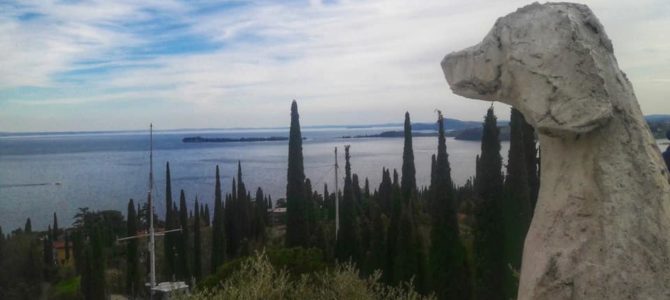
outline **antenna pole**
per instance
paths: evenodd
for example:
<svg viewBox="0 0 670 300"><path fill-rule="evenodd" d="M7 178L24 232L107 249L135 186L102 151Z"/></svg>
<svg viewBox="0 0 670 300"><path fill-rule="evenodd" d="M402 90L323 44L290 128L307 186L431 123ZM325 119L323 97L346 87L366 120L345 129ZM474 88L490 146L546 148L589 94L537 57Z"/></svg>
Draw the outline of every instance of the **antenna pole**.
<svg viewBox="0 0 670 300"><path fill-rule="evenodd" d="M155 236L153 220L154 213L152 199L152 194L154 186L153 171L153 126L154 125L150 124L150 161L149 184L148 200L149 220L150 226L149 231L150 239L149 243L150 261L150 294L153 295L153 289L156 285L155 262Z"/></svg>
<svg viewBox="0 0 670 300"><path fill-rule="evenodd" d="M338 162L337 148L336 146L334 150L335 158L335 211L335 217L336 237L336 241L338 236L339 228L339 180L338 171L339 167Z"/></svg>

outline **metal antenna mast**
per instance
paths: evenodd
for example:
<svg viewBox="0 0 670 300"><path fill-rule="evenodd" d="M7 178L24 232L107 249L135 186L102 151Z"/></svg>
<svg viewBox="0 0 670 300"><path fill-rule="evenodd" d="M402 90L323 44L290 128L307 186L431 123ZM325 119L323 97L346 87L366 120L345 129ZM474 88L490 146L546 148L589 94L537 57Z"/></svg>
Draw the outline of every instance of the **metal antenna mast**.
<svg viewBox="0 0 670 300"><path fill-rule="evenodd" d="M336 214L335 218L336 234L336 240L338 235L339 229L339 181L338 171L339 167L338 162L337 148L336 146L334 150L335 158L335 206Z"/></svg>

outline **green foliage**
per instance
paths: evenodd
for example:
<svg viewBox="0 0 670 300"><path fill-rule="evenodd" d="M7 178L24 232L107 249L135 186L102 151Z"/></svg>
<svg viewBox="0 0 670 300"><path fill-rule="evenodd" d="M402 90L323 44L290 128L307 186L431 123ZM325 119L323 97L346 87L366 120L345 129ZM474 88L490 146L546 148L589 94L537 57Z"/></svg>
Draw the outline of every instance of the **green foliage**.
<svg viewBox="0 0 670 300"><path fill-rule="evenodd" d="M41 291L40 286L43 279L42 276L43 263L42 254L42 245L37 234L30 234L21 232L10 235L7 239L3 241L0 251L0 299L37 299Z"/></svg>
<svg viewBox="0 0 670 300"><path fill-rule="evenodd" d="M215 199L214 213L212 227L212 238L211 263L211 273L215 272L220 265L222 265L225 259L226 249L224 210L222 198L219 168L217 164L216 169Z"/></svg>
<svg viewBox="0 0 670 300"><path fill-rule="evenodd" d="M139 241L136 239L131 239L127 241L126 249L126 293L129 295L137 295L143 288L139 267L139 251L138 247ZM128 203L127 224L127 236L133 236L137 234L137 217L133 200L131 198Z"/></svg>
<svg viewBox="0 0 670 300"><path fill-rule="evenodd" d="M188 213L186 203L185 194L182 189L180 192L180 199L179 220L181 227L181 231L179 232L177 244L177 268L176 277L181 280L190 281L190 276L189 256L190 258L189 249L189 232Z"/></svg>
<svg viewBox="0 0 670 300"><path fill-rule="evenodd" d="M478 193L478 198L475 209L474 250L476 299L505 299L503 282L507 272L504 256L504 227L502 213L503 180L502 173L502 160L500 153L499 131L492 106L487 112L484 124L484 129L481 148L481 154L477 166L476 188Z"/></svg>
<svg viewBox="0 0 670 300"><path fill-rule="evenodd" d="M307 206L305 196L304 189L305 176L304 172L302 146L302 138L300 128L298 109L296 101L294 100L291 107L291 119L288 154L287 187L286 195L287 211L286 247L308 247L310 234L308 221L305 217L307 214Z"/></svg>
<svg viewBox="0 0 670 300"><path fill-rule="evenodd" d="M283 248L268 250L262 253L276 269L286 271L288 275L294 278L298 278L303 275L323 271L329 266L325 261L321 250L314 248L305 249L300 247L294 248ZM198 287L200 289L210 289L219 285L219 283L228 280L228 278L241 269L244 264L253 257L242 257L230 261L221 266L216 272L205 279Z"/></svg>
<svg viewBox="0 0 670 300"><path fill-rule="evenodd" d="M457 219L457 211L455 201L455 195L451 178L443 122L442 112L438 112L438 126L439 130L437 155L434 159L433 175L431 180L432 216L430 262L431 284L432 288L440 299L472 299L472 290L469 268L465 250L459 235L459 225Z"/></svg>
<svg viewBox="0 0 670 300"><path fill-rule="evenodd" d="M405 112L404 137L403 162L402 167L401 190L405 201L408 201L416 191L417 187L416 182L416 172L414 162L414 158L412 142L412 130L409 112Z"/></svg>
<svg viewBox="0 0 670 300"><path fill-rule="evenodd" d="M341 262L351 261L355 262L359 262L359 251L358 246L360 242L359 226L357 222L353 188L349 150L349 146L345 146L345 177L342 201L340 207L340 227L337 238L335 254L337 259Z"/></svg>
<svg viewBox="0 0 670 300"><path fill-rule="evenodd" d="M267 255L261 253L252 258L240 263L240 269L233 273L218 286L203 289L191 295L183 295L184 299L288 299L424 299L428 299L414 292L411 284L405 284L396 288L383 285L379 280L381 275L377 273L365 280L360 278L358 271L350 264L338 266L332 271L320 271L310 276L304 275L294 279L286 270L275 266Z"/></svg>
<svg viewBox="0 0 670 300"><path fill-rule="evenodd" d="M77 276L74 276L67 279L63 280L59 282L50 289L49 294L49 299L62 300L79 299L80 293L79 295L81 277Z"/></svg>
<svg viewBox="0 0 670 300"><path fill-rule="evenodd" d="M177 233L168 233L163 237L164 253L163 273L165 278L171 279L176 270L175 254ZM172 230L178 228L176 223L175 214L172 209L173 205L171 183L170 165L168 161L166 164L166 180L165 203L166 211L165 216L166 230Z"/></svg>
<svg viewBox="0 0 670 300"><path fill-rule="evenodd" d="M85 248L84 253L84 271L82 272L81 283L81 292L85 299L104 299L106 296L106 289L105 274L106 260L103 248L103 244L101 231L97 226L92 229L92 233L89 238L89 242Z"/></svg>
<svg viewBox="0 0 670 300"><path fill-rule="evenodd" d="M193 223L194 246L193 247L193 274L197 281L202 277L202 263L201 256L202 252L201 245L201 230L200 225L202 217L197 197L196 196L194 208L195 212L194 213L195 217Z"/></svg>

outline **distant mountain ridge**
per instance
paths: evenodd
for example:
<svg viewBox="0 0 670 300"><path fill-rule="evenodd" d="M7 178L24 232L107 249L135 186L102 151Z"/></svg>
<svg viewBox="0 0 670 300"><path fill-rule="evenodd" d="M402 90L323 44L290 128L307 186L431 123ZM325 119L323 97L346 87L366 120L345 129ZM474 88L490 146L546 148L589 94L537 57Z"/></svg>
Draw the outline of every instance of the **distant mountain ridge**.
<svg viewBox="0 0 670 300"><path fill-rule="evenodd" d="M40 132L36 131L26 132L10 132L0 131L0 137L4 136L29 135L56 135L79 134L98 134L121 133L132 133L145 132L146 128L136 130L102 130L80 131L48 131ZM402 127L403 123L380 123L376 124L344 125L307 125L301 126L305 129L316 129L332 128L355 129L376 128L397 127ZM275 130L284 129L288 131L288 127L241 127L219 128L182 128L158 130L153 130L157 132L203 131L230 130ZM466 121L450 118L444 118L444 127L446 131L468 129L482 126L483 121ZM653 114L645 116L646 121L650 123L670 123L670 114ZM437 130L437 122L416 122L412 124L413 130ZM505 127L509 125L509 120L498 120L498 127Z"/></svg>

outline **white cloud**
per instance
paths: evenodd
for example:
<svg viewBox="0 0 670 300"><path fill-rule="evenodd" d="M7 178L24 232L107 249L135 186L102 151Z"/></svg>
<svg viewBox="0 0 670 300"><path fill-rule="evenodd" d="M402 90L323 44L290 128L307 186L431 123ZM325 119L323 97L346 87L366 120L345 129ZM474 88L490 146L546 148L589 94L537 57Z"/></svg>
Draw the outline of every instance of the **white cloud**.
<svg viewBox="0 0 670 300"><path fill-rule="evenodd" d="M428 0L420 1L390 0L385 1L358 1L291 3L264 1L194 15L195 3L156 1L143 3L102 1L82 5L34 4L47 17L33 22L17 22L10 16L0 16L0 57L7 58L0 73L0 87L27 85L56 86L64 84L53 80L54 75L80 68L75 62L85 59L106 61L99 66L116 66L114 71L93 76L80 84L95 95L73 99L45 99L40 105L82 105L87 103L143 100L168 101L172 105L164 110L166 124L173 122L175 116L198 123L202 116L214 116L206 127L264 125L284 125L290 99L300 99L303 124L387 122L401 120L403 111L409 110L417 120L434 119L433 109L440 108L450 117L480 120L488 104L464 99L450 94L438 63L446 53L472 45L480 41L498 18L527 3L523 1L454 1ZM662 1L595 1L588 1L613 40L621 68L628 73L636 88L643 110L647 113L670 113L670 105L663 100L670 92L670 88L659 84L664 78L670 78L669 5ZM152 36L128 30L120 22L153 20L149 11L159 12L188 25L183 31L221 45L221 49L211 52L151 56L138 61L124 56L124 49L140 48L152 41ZM501 119L507 118L508 111L499 111ZM254 123L246 123L250 116L253 111ZM132 111L135 106L128 104L126 110ZM109 89L122 91L111 95Z"/></svg>

